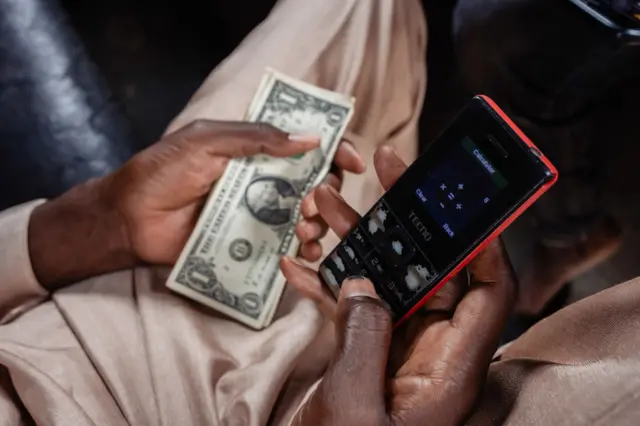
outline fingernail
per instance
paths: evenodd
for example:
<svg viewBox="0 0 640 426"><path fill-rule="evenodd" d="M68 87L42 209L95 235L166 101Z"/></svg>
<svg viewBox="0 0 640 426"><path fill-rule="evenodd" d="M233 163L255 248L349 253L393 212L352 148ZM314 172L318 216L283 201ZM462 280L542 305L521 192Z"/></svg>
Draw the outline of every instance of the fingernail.
<svg viewBox="0 0 640 426"><path fill-rule="evenodd" d="M314 143L319 144L321 140L320 136L308 134L289 134L288 138L290 141L303 142Z"/></svg>
<svg viewBox="0 0 640 426"><path fill-rule="evenodd" d="M361 296L364 296L376 299L380 299L371 281L364 277L360 276L354 276L344 280L341 289L341 296L345 298L349 298Z"/></svg>
<svg viewBox="0 0 640 426"><path fill-rule="evenodd" d="M323 185L322 186L338 198L342 198L337 190L332 186L325 182L321 184Z"/></svg>

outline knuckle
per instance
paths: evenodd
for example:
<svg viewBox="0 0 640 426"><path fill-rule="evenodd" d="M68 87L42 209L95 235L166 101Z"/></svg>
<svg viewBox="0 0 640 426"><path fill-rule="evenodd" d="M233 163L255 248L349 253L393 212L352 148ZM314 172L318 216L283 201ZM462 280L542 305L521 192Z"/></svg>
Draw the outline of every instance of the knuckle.
<svg viewBox="0 0 640 426"><path fill-rule="evenodd" d="M325 183L326 183L337 189L340 187L342 180L342 175L341 170L337 169L328 174L326 178L325 179Z"/></svg>
<svg viewBox="0 0 640 426"><path fill-rule="evenodd" d="M384 348L388 345L391 333L391 321L390 314L373 300L350 300L351 305L346 312L342 311L343 318L338 319L344 330L341 338L340 349L338 357L339 361L339 369L348 371L359 368L358 365L363 357L378 356L384 352Z"/></svg>
<svg viewBox="0 0 640 426"><path fill-rule="evenodd" d="M294 230L297 236L301 241L305 242L308 240L306 231L304 226L301 221L301 223L299 223L295 226Z"/></svg>
<svg viewBox="0 0 640 426"><path fill-rule="evenodd" d="M272 130L273 128L270 124L258 122L259 123L252 123L253 127L251 132L247 133L248 138L252 140L252 144L254 144L254 148L251 148L252 152L257 144L257 150L256 150L258 154L270 154L270 147L269 145L273 143Z"/></svg>
<svg viewBox="0 0 640 426"><path fill-rule="evenodd" d="M275 144L284 142L285 138L284 137L285 133L272 125L268 123L260 122L255 124L255 132L257 138L260 142L265 143Z"/></svg>
<svg viewBox="0 0 640 426"><path fill-rule="evenodd" d="M258 122L257 124L256 122L256 130L260 133L266 135L270 135L274 134L279 131L279 130L269 123L262 122Z"/></svg>

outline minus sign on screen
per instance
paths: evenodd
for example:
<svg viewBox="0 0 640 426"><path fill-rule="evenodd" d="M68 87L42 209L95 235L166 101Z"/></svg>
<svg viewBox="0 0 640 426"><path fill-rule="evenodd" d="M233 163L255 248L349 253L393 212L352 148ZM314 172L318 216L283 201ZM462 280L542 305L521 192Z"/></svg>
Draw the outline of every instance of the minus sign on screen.
<svg viewBox="0 0 640 426"><path fill-rule="evenodd" d="M444 210L445 206L442 204L444 203L439 203L442 209L443 208Z"/></svg>

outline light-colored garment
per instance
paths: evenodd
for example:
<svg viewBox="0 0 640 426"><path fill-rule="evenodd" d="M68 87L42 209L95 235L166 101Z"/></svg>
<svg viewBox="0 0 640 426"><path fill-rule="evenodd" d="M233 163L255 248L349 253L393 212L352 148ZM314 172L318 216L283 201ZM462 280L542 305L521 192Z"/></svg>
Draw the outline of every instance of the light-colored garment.
<svg viewBox="0 0 640 426"><path fill-rule="evenodd" d="M473 426L507 425L592 426L636 426L640 424L640 277L626 283L618 285L567 307L537 324L503 351L498 361L492 363L479 407L468 423Z"/></svg>
<svg viewBox="0 0 640 426"><path fill-rule="evenodd" d="M287 424L308 389L321 375L332 349L322 333L323 319L313 304L286 290L273 325L263 331L255 332L168 292L164 287L167 270L143 269L119 272L78 283L53 294L50 300L42 301L45 294L36 281L30 265L27 243L28 220L33 203L0 214L0 310L5 322L0 328L0 426L30 424L53 426L97 425L236 426ZM376 145L391 144L410 162L417 154L416 127L426 83L425 57L426 24L419 0L280 0L268 18L214 72L169 129L175 129L197 118L241 120L267 66L327 88L356 96L358 108L348 133L369 163ZM364 177L346 177L345 188L347 199L361 210L369 207L381 192L372 166Z"/></svg>

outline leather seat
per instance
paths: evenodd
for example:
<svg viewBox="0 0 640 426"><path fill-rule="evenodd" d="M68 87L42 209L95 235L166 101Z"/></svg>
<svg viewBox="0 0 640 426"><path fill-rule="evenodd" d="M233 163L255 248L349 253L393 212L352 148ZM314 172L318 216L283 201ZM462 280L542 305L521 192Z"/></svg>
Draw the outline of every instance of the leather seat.
<svg viewBox="0 0 640 426"><path fill-rule="evenodd" d="M0 4L0 209L35 197L54 197L77 183L113 170L138 150L158 139L167 124L181 109L214 67L268 14L275 0L243 0L241 5L209 0L157 1L151 4L141 0L2 0Z"/></svg>
<svg viewBox="0 0 640 426"><path fill-rule="evenodd" d="M55 196L74 185L91 177L103 175L119 166L136 151L136 143L126 118L113 100L100 72L92 62L59 3L52 0L3 0L0 4L0 209L34 198Z"/></svg>

